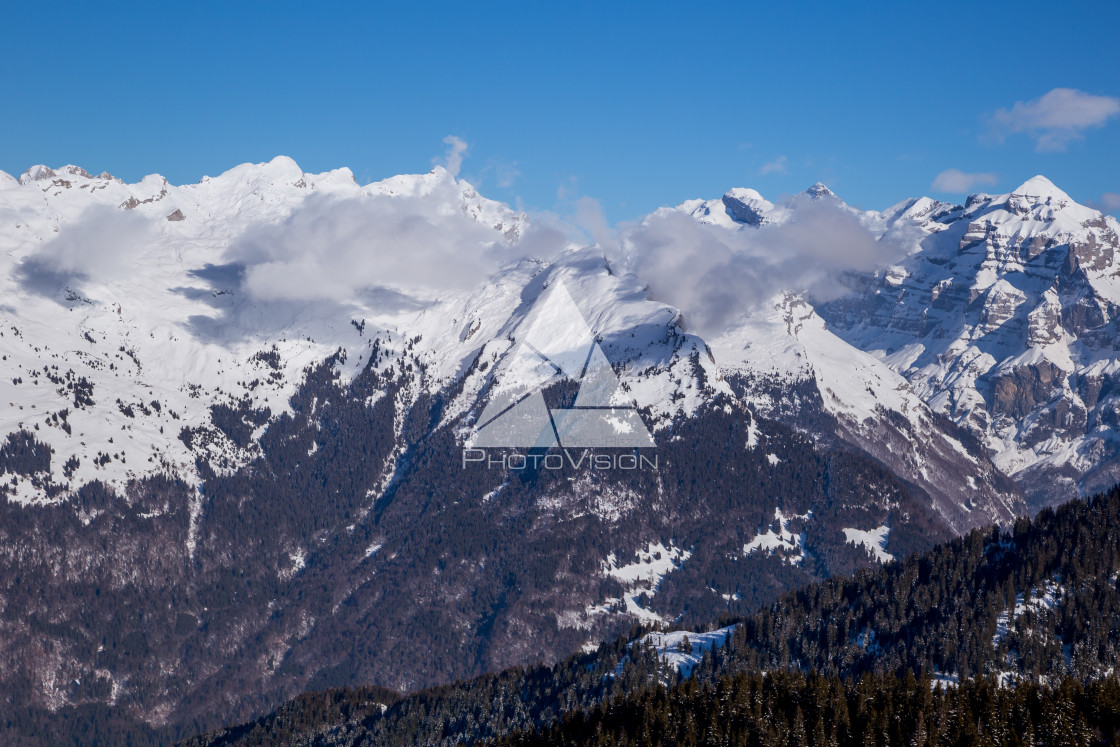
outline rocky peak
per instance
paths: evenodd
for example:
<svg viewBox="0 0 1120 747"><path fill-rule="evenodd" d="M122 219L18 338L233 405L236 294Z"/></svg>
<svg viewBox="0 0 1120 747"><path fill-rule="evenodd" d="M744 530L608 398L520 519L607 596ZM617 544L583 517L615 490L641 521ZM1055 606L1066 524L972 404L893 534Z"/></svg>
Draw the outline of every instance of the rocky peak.
<svg viewBox="0 0 1120 747"><path fill-rule="evenodd" d="M50 179L55 177L55 171L44 165L40 164L30 167L19 179L19 183L22 185L45 179Z"/></svg>
<svg viewBox="0 0 1120 747"><path fill-rule="evenodd" d="M827 186L820 182L817 182L805 190L805 194L815 200L829 198L835 198L836 196Z"/></svg>
<svg viewBox="0 0 1120 747"><path fill-rule="evenodd" d="M1038 509L1042 503L1091 491L1120 464L1116 425L1120 420L1120 345L1120 274L1115 257L1120 249L1120 228L1113 219L1078 203L1044 176L1035 176L1005 195L973 195L963 208L953 208L935 222L923 217L927 205L903 204L883 216L925 234L896 272L869 286L870 294L821 308L822 315L839 335L862 350L882 352L889 365L904 376L934 409L974 433L986 446L998 466L1020 483ZM1085 371L1102 361L1106 371L1089 382Z"/></svg>

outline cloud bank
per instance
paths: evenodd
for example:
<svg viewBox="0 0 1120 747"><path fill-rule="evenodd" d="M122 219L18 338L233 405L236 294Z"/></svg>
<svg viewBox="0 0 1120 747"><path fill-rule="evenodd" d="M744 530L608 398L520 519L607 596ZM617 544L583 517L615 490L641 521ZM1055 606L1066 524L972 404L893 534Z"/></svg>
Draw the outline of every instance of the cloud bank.
<svg viewBox="0 0 1120 747"><path fill-rule="evenodd" d="M705 336L718 335L736 318L784 290L807 291L817 300L829 300L848 292L841 279L845 273L875 270L901 258L904 250L888 241L879 241L852 214L832 202L794 198L789 221L756 229L732 230L698 222L680 211L662 210L621 234L619 243L624 267L648 284L651 297L681 309L690 330Z"/></svg>
<svg viewBox="0 0 1120 747"><path fill-rule="evenodd" d="M1100 199L1094 202L1092 205L1103 212L1114 213L1120 213L1120 193L1106 192L1101 195Z"/></svg>
<svg viewBox="0 0 1120 747"><path fill-rule="evenodd" d="M253 226L229 248L228 259L246 266L243 287L252 297L263 300L349 299L368 289L389 289L424 298L481 283L509 254L502 235L458 211L448 211L444 200L419 197L393 197L368 194L345 199L313 194L283 222Z"/></svg>
<svg viewBox="0 0 1120 747"><path fill-rule="evenodd" d="M796 197L784 206L781 223L739 230L701 223L679 210L662 209L637 224L611 226L594 199L574 200L570 216L542 217L515 233L508 230L516 217L506 206L484 200L467 204L460 183L443 177L412 194L384 194L370 189L346 196L315 191L282 220L251 225L226 247L217 264L189 273L198 279L240 289L245 298L267 309L308 303L419 306L453 293L472 292L503 267L525 258L551 259L574 249L573 236L610 259L613 269L633 274L648 287L651 298L680 308L690 329L703 335L718 334L734 319L784 290L807 291L820 300L845 293L841 280L847 272L877 269L897 259L902 252L885 241L878 241L839 201ZM158 259L160 237L150 218L109 207L90 210L17 268L26 286L54 296L63 286L82 287L102 282L130 282L138 263ZM211 298L201 289L170 289L202 298Z"/></svg>
<svg viewBox="0 0 1120 747"><path fill-rule="evenodd" d="M788 174L788 160L786 156L782 155L760 167L758 171L759 175L780 174Z"/></svg>
<svg viewBox="0 0 1120 747"><path fill-rule="evenodd" d="M1036 99L1016 102L1010 109L999 109L990 118L990 124L997 139L1002 140L1006 134L1025 133L1035 139L1037 152L1053 152L1065 150L1069 142L1083 138L1083 130L1104 126L1106 122L1120 113L1120 99L1110 96L1095 95L1068 88L1056 88Z"/></svg>

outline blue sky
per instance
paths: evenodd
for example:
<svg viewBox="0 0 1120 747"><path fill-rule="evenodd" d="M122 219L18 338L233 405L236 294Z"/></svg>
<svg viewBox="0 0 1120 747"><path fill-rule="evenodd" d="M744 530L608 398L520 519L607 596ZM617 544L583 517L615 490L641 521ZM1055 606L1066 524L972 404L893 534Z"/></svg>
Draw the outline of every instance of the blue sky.
<svg viewBox="0 0 1120 747"><path fill-rule="evenodd" d="M941 187L1000 191L1042 172L1081 202L1108 201L1120 191L1120 118L1111 109L1120 93L1120 3L1084 3L1071 10L1055 3L823 5L814 4L524 3L337 4L328 9L293 3L17 3L4 8L8 60L0 70L0 169L16 175L34 163L75 164L132 180L155 171L180 184L244 163L289 154L308 172L349 165L361 182L429 169L451 135L469 144L460 172L486 195L531 209L566 213L579 196L595 197L612 221L628 220L692 197L716 197L731 186L753 186L771 199L823 180L850 203L876 209L919 193L961 199L932 185L940 173L954 168L974 178L942 178ZM1055 89L1072 89L1074 98L1039 99Z"/></svg>

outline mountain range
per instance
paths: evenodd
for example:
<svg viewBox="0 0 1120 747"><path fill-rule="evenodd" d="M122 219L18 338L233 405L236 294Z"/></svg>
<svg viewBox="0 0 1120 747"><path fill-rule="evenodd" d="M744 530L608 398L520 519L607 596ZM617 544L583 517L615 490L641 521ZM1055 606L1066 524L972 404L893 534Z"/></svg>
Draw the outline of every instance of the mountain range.
<svg viewBox="0 0 1120 747"><path fill-rule="evenodd" d="M0 176L0 536L0 698L23 714L98 707L178 736L259 715L304 690L360 683L408 691L591 647L636 623L691 625L753 612L793 587L899 559L977 527L1001 524L1114 483L1118 476L1120 229L1115 219L1078 204L1041 176L1004 195L972 195L963 206L916 198L880 212L853 209L821 184L777 205L746 188L656 211L626 236L583 246L548 224L488 199L444 169L360 186L346 168L314 176L283 157L178 187L155 175L133 184L71 166ZM507 458L468 463L465 454L500 381L516 368L540 307L563 286L618 380L611 405L637 414L653 437L656 470L591 469L570 459L556 469L516 469ZM737 285L702 284L691 296L664 281L729 250L728 268L742 267L740 248L783 243L822 247L790 258L829 269L820 277L752 264ZM550 378L540 392L550 412L581 408L577 384ZM867 260L833 263L834 256L878 250ZM633 449L604 449L613 467ZM730 311L712 324L713 300Z"/></svg>

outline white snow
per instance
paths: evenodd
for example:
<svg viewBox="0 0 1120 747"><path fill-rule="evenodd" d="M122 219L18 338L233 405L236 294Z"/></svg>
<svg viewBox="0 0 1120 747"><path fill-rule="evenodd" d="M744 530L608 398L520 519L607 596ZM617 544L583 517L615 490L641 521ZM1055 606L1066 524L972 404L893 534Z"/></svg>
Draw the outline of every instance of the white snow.
<svg viewBox="0 0 1120 747"><path fill-rule="evenodd" d="M660 615L645 607L639 601L643 594L650 598L654 597L662 580L666 575L679 568L691 557L691 552L674 546L672 542L666 547L659 541L650 542L638 553L635 561L622 565L614 553L609 555L603 564L603 573L613 577L624 585L626 590L621 599L615 598L590 606L584 611L585 615L605 614L615 605L621 605L623 611L647 622L665 622Z"/></svg>
<svg viewBox="0 0 1120 747"><path fill-rule="evenodd" d="M289 580L299 573L306 565L307 554L304 548L300 547L289 553L289 557L290 567L281 569L278 574L280 579L285 581Z"/></svg>
<svg viewBox="0 0 1120 747"><path fill-rule="evenodd" d="M644 550L639 552L636 561L620 566L614 554L609 555L604 565L605 573L625 583L657 583L668 573L677 568L692 555L689 551L672 546L667 547L659 541L649 543Z"/></svg>
<svg viewBox="0 0 1120 747"><path fill-rule="evenodd" d="M931 676L930 683L931 690L936 689L939 685L944 689L957 686L959 682L959 676L954 673L947 673L938 671L934 671Z"/></svg>
<svg viewBox="0 0 1120 747"><path fill-rule="evenodd" d="M885 551L890 531L889 526L885 524L877 528L869 530L863 530L851 528L842 528L846 543L861 545L867 549L878 563L886 563L894 560L894 556Z"/></svg>
<svg viewBox="0 0 1120 747"><path fill-rule="evenodd" d="M687 679L706 653L716 646L722 647L737 626L733 625L712 631L704 632L675 631L671 632L655 632L644 635L633 645L641 647L653 647L661 661L678 671L682 677ZM686 638L689 645L684 645Z"/></svg>
<svg viewBox="0 0 1120 747"><path fill-rule="evenodd" d="M795 519L807 521L813 516L811 510L805 514L786 517L780 507L775 509L774 521L741 548L744 555L759 552L770 555L776 553L788 564L799 565L803 563L806 557L804 546L804 531L795 533L788 528L789 523Z"/></svg>
<svg viewBox="0 0 1120 747"><path fill-rule="evenodd" d="M752 450L757 446L759 439L759 431L756 417L752 413L748 429L746 445L746 450Z"/></svg>

